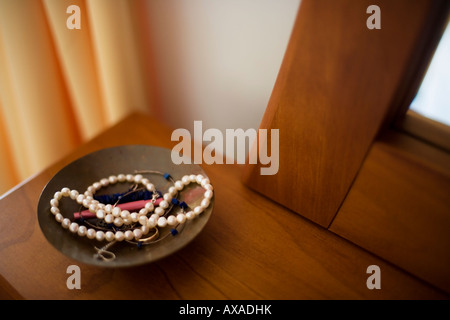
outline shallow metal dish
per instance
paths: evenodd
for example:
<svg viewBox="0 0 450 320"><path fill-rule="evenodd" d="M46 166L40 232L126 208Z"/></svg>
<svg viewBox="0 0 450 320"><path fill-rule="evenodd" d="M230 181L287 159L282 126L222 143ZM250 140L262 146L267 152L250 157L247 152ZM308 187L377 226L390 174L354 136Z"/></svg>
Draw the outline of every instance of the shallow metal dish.
<svg viewBox="0 0 450 320"><path fill-rule="evenodd" d="M126 242L117 242L108 249L117 256L113 261L105 261L94 256L96 252L95 247L101 247L107 244L107 241L92 240L73 234L68 230L62 228L50 211L50 201L56 192L65 187L83 192L94 182L111 175L126 174L135 174L136 170L151 170L168 173L177 181L185 175L200 174L207 177L205 173L198 165L192 164L174 165L171 159L171 150L158 147L143 145L126 145L100 150L89 154L71 163L58 172L48 183L42 191L38 204L37 213L39 225L46 238L57 250L75 260L86 264L105 267L130 267L152 262L172 254L186 245L196 237L204 227L209 219L214 205L214 196L211 200L210 206L200 215L194 219L186 222L177 235L169 234L160 238L157 242L139 247L137 245ZM179 198L193 208L201 201L203 190L199 185L193 183L183 189ZM73 213L80 211L80 205L68 197L63 197L59 205L62 215L70 219ZM154 184L159 191L165 193L172 184L159 174L142 174ZM124 192L124 186L119 183L99 190L98 192L109 193ZM162 234L171 232L161 230Z"/></svg>

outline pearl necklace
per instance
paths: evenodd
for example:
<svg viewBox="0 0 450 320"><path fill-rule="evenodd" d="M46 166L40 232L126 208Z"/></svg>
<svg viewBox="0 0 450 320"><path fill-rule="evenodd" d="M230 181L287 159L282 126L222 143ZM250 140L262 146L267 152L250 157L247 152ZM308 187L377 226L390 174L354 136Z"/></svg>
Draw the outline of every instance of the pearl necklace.
<svg viewBox="0 0 450 320"><path fill-rule="evenodd" d="M155 208L154 204L158 195L154 185L140 174L135 175L129 174L120 174L116 176L113 175L108 178L104 178L88 187L86 191L81 195L77 190L72 190L66 187L55 193L53 198L50 201L51 208L50 209L58 223L61 223L62 227L79 236L100 241L106 240L110 242L114 241L133 240L139 241L142 236L148 234L151 229L157 227L174 226L178 224L184 224L187 220L191 220L198 216L208 207L213 196L213 187L210 183L209 179L205 178L201 175L186 175L174 183L163 196L163 200L159 204L159 206ZM143 185L147 190L153 192L153 196L152 201L146 203L145 207L136 212L131 213L127 210L122 210L118 207L110 204L104 204L92 198L96 191L111 184L119 183L117 182L129 182ZM59 201L64 197L69 197L95 214L98 219L103 220L108 224L112 223L117 227L139 222L140 226L132 230L103 231L81 225L66 218L60 213L59 206ZM204 195L200 205L194 208L195 209L184 214L184 210L176 215L171 215L166 218L164 214L174 196L191 183L196 183L205 189ZM149 217L146 215L155 212Z"/></svg>

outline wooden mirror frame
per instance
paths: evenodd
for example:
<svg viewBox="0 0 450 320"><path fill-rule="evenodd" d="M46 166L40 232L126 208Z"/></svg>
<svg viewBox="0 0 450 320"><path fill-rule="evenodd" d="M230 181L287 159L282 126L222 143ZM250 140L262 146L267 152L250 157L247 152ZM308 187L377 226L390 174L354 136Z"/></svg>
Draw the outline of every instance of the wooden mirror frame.
<svg viewBox="0 0 450 320"><path fill-rule="evenodd" d="M447 148L419 139L402 129L412 125L405 114L420 85L449 17L450 1L442 0L394 0L361 1L345 0L302 0L299 11L281 68L259 129L279 129L279 172L274 175L260 175L261 164L246 164L242 181L251 188L308 219L381 257L446 292L450 293L450 200L447 193L450 188L450 155ZM381 9L381 29L368 29L366 8L374 4ZM251 152L256 152L255 145Z"/></svg>
<svg viewBox="0 0 450 320"><path fill-rule="evenodd" d="M430 1L386 0L381 1L327 0L302 0L288 47L274 88L260 127L262 129L279 129L280 138L279 151L279 170L276 175L260 175L261 164L250 164L245 167L243 180L247 185L324 227L329 227L345 198L372 144L382 129L388 126L397 117L405 113L419 86L429 61L437 45L448 17L449 3L445 0ZM366 11L371 4L377 4L381 10L381 29L367 29L366 22L369 16Z"/></svg>

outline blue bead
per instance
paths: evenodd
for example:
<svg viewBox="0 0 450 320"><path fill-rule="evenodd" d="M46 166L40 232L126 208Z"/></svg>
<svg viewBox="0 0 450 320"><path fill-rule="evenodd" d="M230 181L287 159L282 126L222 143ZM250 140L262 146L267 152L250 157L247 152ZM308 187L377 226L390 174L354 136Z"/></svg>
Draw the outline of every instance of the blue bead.
<svg viewBox="0 0 450 320"><path fill-rule="evenodd" d="M166 173L165 172L164 177L166 180L169 180L170 176L170 174Z"/></svg>
<svg viewBox="0 0 450 320"><path fill-rule="evenodd" d="M171 204L178 205L179 201L175 198L172 198L171 202L173 203Z"/></svg>
<svg viewBox="0 0 450 320"><path fill-rule="evenodd" d="M176 236L178 233L179 232L175 229L171 229L170 231L173 236Z"/></svg>
<svg viewBox="0 0 450 320"><path fill-rule="evenodd" d="M139 248L143 247L142 246L142 242L140 241L138 241L137 246Z"/></svg>
<svg viewBox="0 0 450 320"><path fill-rule="evenodd" d="M184 202L180 202L179 205L181 208L186 209L188 208L187 204L183 201Z"/></svg>

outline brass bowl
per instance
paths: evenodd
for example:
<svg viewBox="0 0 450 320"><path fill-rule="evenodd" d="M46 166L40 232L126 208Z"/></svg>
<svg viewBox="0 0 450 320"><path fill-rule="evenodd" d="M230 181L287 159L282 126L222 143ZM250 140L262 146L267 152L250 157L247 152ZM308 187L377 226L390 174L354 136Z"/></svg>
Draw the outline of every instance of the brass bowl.
<svg viewBox="0 0 450 320"><path fill-rule="evenodd" d="M178 227L178 234L172 235L168 227L160 230L160 237L157 241L139 245L124 241L115 243L107 250L115 254L115 259L111 261L105 261L95 256L96 252L95 247L100 248L104 246L109 242L93 240L73 234L56 221L54 216L50 211L50 201L56 192L65 187L83 192L93 183L111 175L126 174L133 174L137 171L151 170L169 174L176 180L180 180L184 175L199 174L208 177L199 165L187 164L176 165L172 162L170 149L144 145L126 145L100 150L87 155L71 163L58 172L48 183L43 190L38 203L37 214L39 225L46 238L58 251L75 260L85 264L106 267L128 267L140 265L152 262L172 254L184 247L198 235L205 226L211 215L214 204L214 196L211 200L210 206L195 219L186 221L183 226ZM179 196L180 201L185 201L191 209L198 205L202 198L204 189L195 183L191 183L182 190ZM59 207L63 216L69 218L73 218L73 212L80 212L80 205L69 197L62 197ZM172 183L159 174L149 173L141 173L150 180L160 192L165 193ZM121 182L99 190L97 193L120 193L132 185L125 186ZM172 214L181 209L175 205Z"/></svg>

